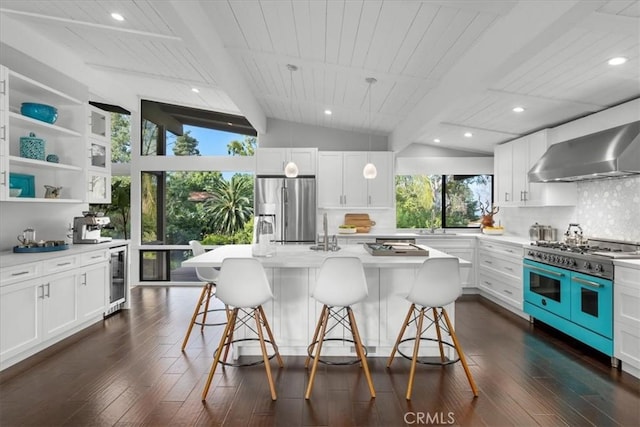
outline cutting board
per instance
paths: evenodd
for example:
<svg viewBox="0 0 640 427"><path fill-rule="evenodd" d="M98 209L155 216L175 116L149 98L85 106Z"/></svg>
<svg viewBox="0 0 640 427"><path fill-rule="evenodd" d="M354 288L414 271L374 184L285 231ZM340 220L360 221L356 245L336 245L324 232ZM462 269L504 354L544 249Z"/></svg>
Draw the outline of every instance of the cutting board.
<svg viewBox="0 0 640 427"><path fill-rule="evenodd" d="M376 223L370 219L368 214L364 213L345 213L344 225L352 225L356 227L358 233L368 233L371 229Z"/></svg>

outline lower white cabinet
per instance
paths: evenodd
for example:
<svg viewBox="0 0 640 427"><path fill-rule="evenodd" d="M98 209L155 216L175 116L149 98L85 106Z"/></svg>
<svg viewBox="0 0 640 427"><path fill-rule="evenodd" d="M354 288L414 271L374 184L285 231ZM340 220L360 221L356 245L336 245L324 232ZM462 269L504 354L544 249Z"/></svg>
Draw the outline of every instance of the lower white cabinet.
<svg viewBox="0 0 640 427"><path fill-rule="evenodd" d="M522 256L523 251L521 245L483 239L479 239L478 246L478 286L484 296L522 317L526 317L523 311Z"/></svg>
<svg viewBox="0 0 640 427"><path fill-rule="evenodd" d="M640 270L632 268L615 265L615 279L613 288L614 294L614 357L622 362L621 366L624 371L640 378Z"/></svg>
<svg viewBox="0 0 640 427"><path fill-rule="evenodd" d="M108 250L97 250L80 255L64 256L55 256L44 261L10 267L2 270L2 284L0 288L0 369L4 369L70 335L102 318L106 304L106 294L110 276Z"/></svg>
<svg viewBox="0 0 640 427"><path fill-rule="evenodd" d="M474 288L476 282L475 278L476 254L476 238L461 238L454 236L443 238L425 238L417 239L416 243L428 246L471 263L470 267L461 268L460 272L463 288Z"/></svg>

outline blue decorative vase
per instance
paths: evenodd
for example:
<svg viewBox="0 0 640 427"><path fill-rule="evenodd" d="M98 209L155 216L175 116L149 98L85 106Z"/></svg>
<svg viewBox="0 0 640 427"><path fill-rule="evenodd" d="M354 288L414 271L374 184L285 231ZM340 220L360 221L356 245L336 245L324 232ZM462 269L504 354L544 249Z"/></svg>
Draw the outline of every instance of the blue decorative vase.
<svg viewBox="0 0 640 427"><path fill-rule="evenodd" d="M45 141L41 138L37 138L34 132L31 132L28 137L20 137L20 157L45 161Z"/></svg>
<svg viewBox="0 0 640 427"><path fill-rule="evenodd" d="M54 163L58 163L59 161L59 157L55 154L49 154L48 156L47 154L46 161L49 162Z"/></svg>

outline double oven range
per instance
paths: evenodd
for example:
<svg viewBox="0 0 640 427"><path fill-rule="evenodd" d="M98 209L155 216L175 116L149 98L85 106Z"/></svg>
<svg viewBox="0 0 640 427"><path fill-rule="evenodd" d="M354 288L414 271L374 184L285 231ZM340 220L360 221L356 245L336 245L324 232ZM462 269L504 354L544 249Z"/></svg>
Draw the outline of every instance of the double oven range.
<svg viewBox="0 0 640 427"><path fill-rule="evenodd" d="M571 245L555 242L534 242L524 250L523 284L524 288L524 310L533 319L537 319L612 357L612 365L617 366L617 360L613 358L613 290L614 268L613 260L617 258L640 258L640 244L602 239L589 239L585 245Z"/></svg>

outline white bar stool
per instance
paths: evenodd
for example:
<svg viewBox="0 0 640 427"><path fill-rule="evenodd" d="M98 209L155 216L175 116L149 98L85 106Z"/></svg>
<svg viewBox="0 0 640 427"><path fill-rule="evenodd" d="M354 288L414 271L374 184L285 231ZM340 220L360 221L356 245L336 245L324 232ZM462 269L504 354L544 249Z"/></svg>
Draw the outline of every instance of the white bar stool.
<svg viewBox="0 0 640 427"><path fill-rule="evenodd" d="M264 363L271 393L272 400L276 400L277 396L270 366L270 359L276 357L280 367L283 367L283 362L265 314L262 305L274 298L266 274L262 265L256 258L226 258L222 264L217 283L217 297L228 306L232 307L229 320L222 336L218 347L214 353L214 359L202 396L202 401L206 399L218 363L229 366L242 366L253 365L257 363L243 364L233 364L220 361L221 352L225 347L225 354L234 342L253 340L259 340L263 359L260 363ZM257 338L245 338L234 340L233 336L238 321L252 329L248 322L251 316L255 321ZM268 355L266 347L266 342L272 345L275 354ZM268 336L268 340L264 339L263 327Z"/></svg>
<svg viewBox="0 0 640 427"><path fill-rule="evenodd" d="M211 299L215 297L216 291L216 283L219 273L218 269L202 267L196 267L196 273L199 280L205 283L195 307L189 326L182 344L181 350L184 352L194 325L199 325L202 334L205 326L223 326L227 324L229 315L228 308L219 308L209 309ZM225 312L226 316L225 321L217 322L207 323L207 314L216 312ZM188 242L192 250L194 256L200 255L205 253L205 249L199 241L193 240ZM224 356L226 361L227 354Z"/></svg>
<svg viewBox="0 0 640 427"><path fill-rule="evenodd" d="M462 287L460 278L459 263L458 258L428 258L420 267L409 294L406 299L412 303L410 307L387 363L387 367L391 367L396 351L402 356L412 361L406 395L407 400L411 399L412 390L417 363L432 365L448 365L461 361L475 398L478 396L478 391L466 361L464 354L444 306L454 302L462 294ZM433 362L420 359L418 355L421 340L434 341L438 342L440 357L440 362ZM412 358L404 354L398 349L400 344L409 341L414 341L414 346ZM444 350L445 345L455 349L457 355L457 359L449 360L445 357ZM416 322L416 336L403 339L407 327ZM435 326L437 338L430 338L422 336L431 326ZM442 339L442 331L449 334L453 340L453 345ZM430 322L423 330L424 319ZM431 310L433 318L429 317Z"/></svg>
<svg viewBox="0 0 640 427"><path fill-rule="evenodd" d="M371 397L375 398L375 391L366 359L366 348L363 346L354 315L350 306L363 300L369 295L363 267L359 257L333 257L325 259L318 274L316 286L312 295L314 299L323 304L322 311L315 330L312 342L308 348L308 355L304 365L308 368L309 360L314 359L308 385L304 398L309 400L311 393L319 362L332 365L361 363L370 391ZM342 363L330 363L320 359L323 341L336 340L354 342L357 358L354 362ZM333 338L327 338L327 333L339 324L350 330L353 340ZM329 318L335 321L333 326L328 328ZM317 352L313 354L317 344Z"/></svg>

